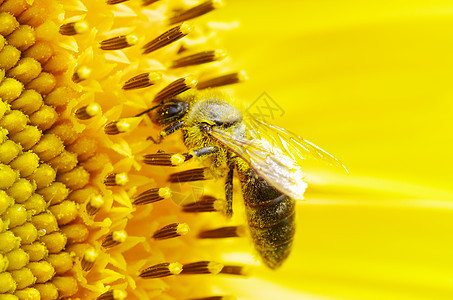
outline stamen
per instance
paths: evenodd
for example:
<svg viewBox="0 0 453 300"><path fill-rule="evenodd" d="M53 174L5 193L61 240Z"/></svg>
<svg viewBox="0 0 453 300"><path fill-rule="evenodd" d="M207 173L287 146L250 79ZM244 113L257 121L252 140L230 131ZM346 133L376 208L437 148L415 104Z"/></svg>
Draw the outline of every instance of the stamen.
<svg viewBox="0 0 453 300"><path fill-rule="evenodd" d="M77 22L71 22L60 26L59 33L63 35L72 35L81 34L87 32L89 28L87 23L84 21L79 21Z"/></svg>
<svg viewBox="0 0 453 300"><path fill-rule="evenodd" d="M129 0L107 0L106 3L106 4L111 5L113 5L121 3L128 1Z"/></svg>
<svg viewBox="0 0 453 300"><path fill-rule="evenodd" d="M154 3L160 0L143 0L143 6L146 6Z"/></svg>
<svg viewBox="0 0 453 300"><path fill-rule="evenodd" d="M187 10L179 13L173 17L169 18L169 25L185 21L200 16L209 12L215 9L219 8L223 5L222 1L218 0L210 0Z"/></svg>
<svg viewBox="0 0 453 300"><path fill-rule="evenodd" d="M188 224L184 223L172 223L158 230L154 233L152 237L157 240L161 240L173 238L181 236L187 234L189 230L189 228Z"/></svg>
<svg viewBox="0 0 453 300"><path fill-rule="evenodd" d="M184 23L170 29L151 41L144 45L143 48L144 49L143 54L146 54L154 51L170 44L184 37L191 31L191 27L188 24Z"/></svg>
<svg viewBox="0 0 453 300"><path fill-rule="evenodd" d="M162 75L160 73L152 72L150 73L143 73L139 75L133 77L126 81L123 86L122 89L126 90L144 88L155 84L162 79Z"/></svg>
<svg viewBox="0 0 453 300"><path fill-rule="evenodd" d="M225 51L218 49L216 50L204 51L202 52L187 56L181 58L176 60L172 63L171 68L177 68L189 66L193 65L197 65L211 62L223 60L227 55Z"/></svg>
<svg viewBox="0 0 453 300"><path fill-rule="evenodd" d="M100 42L100 48L103 50L118 50L133 46L134 45L138 42L138 38L134 35L121 35L123 36L119 36L104 40Z"/></svg>
<svg viewBox="0 0 453 300"><path fill-rule="evenodd" d="M229 226L227 227L223 227L211 230L201 231L198 236L198 237L202 239L206 239L210 238L212 239L221 238L240 237L245 235L245 228L242 226Z"/></svg>
<svg viewBox="0 0 453 300"><path fill-rule="evenodd" d="M187 153L179 154L155 153L157 154L148 154L143 156L143 161L144 163L149 165L166 166L178 166L182 164L184 162L191 158L191 155Z"/></svg>
<svg viewBox="0 0 453 300"><path fill-rule="evenodd" d="M229 74L224 75L203 81L198 83L197 88L199 90L216 87L228 85L242 82L248 79L248 78L245 71L239 71L241 72L237 72Z"/></svg>
<svg viewBox="0 0 453 300"><path fill-rule="evenodd" d="M249 276L247 275L251 272L250 271L249 267L245 266L225 265L220 272L222 274L236 275L245 276Z"/></svg>
<svg viewBox="0 0 453 300"><path fill-rule="evenodd" d="M98 254L94 248L88 248L84 253L83 257L81 261L81 266L84 271L88 271L91 270L98 256Z"/></svg>
<svg viewBox="0 0 453 300"><path fill-rule="evenodd" d="M88 79L91 74L91 69L90 69L87 67L82 66L75 71L72 77L73 82L78 83L84 80Z"/></svg>
<svg viewBox="0 0 453 300"><path fill-rule="evenodd" d="M196 168L198 169L193 169L180 172L171 174L168 180L173 183L178 182L187 182L204 180L211 179L205 174L206 172L206 168Z"/></svg>
<svg viewBox="0 0 453 300"><path fill-rule="evenodd" d="M102 294L95 299L100 300L122 300L126 299L127 295L127 292L123 290L116 289L112 289Z"/></svg>
<svg viewBox="0 0 453 300"><path fill-rule="evenodd" d="M118 245L122 243L127 239L127 235L126 231L122 230L120 231L114 231L105 237L103 241L102 242L102 247L108 249Z"/></svg>
<svg viewBox="0 0 453 300"><path fill-rule="evenodd" d="M234 296L230 295L225 295L221 296L214 296L199 298L193 298L187 300L236 300L238 299Z"/></svg>
<svg viewBox="0 0 453 300"><path fill-rule="evenodd" d="M192 203L187 204L182 206L182 208L183 212L190 213L208 212L221 211L224 209L224 202L215 198L211 196L203 196L199 201Z"/></svg>
<svg viewBox="0 0 453 300"><path fill-rule="evenodd" d="M139 275L140 277L148 279L165 277L173 275L177 275L181 273L182 271L183 265L179 263L175 262L176 263L163 263L152 266L141 271Z"/></svg>
<svg viewBox="0 0 453 300"><path fill-rule="evenodd" d="M188 76L184 78L180 78L174 81L168 85L159 92L156 95L153 101L153 103L161 103L162 101L166 99L171 98L192 88L196 86L197 85L197 81L193 78L189 76Z"/></svg>
<svg viewBox="0 0 453 300"><path fill-rule="evenodd" d="M181 273L182 274L186 275L193 274L217 274L222 270L223 266L222 264L216 262L208 261L199 261L201 262L197 262L183 265L183 269Z"/></svg>
<svg viewBox="0 0 453 300"><path fill-rule="evenodd" d="M170 188L167 187L163 188L153 188L141 193L137 196L134 197L132 203L135 205L143 205L153 203L171 197L171 193Z"/></svg>
<svg viewBox="0 0 453 300"><path fill-rule="evenodd" d="M102 196L98 195L90 197L90 198L86 205L86 210L89 215L91 215L91 216L96 214L104 204L104 200L103 200Z"/></svg>
<svg viewBox="0 0 453 300"><path fill-rule="evenodd" d="M101 106L97 103L93 102L76 110L75 115L78 119L82 120L86 120L91 118L97 115L101 112Z"/></svg>
<svg viewBox="0 0 453 300"><path fill-rule="evenodd" d="M111 173L107 175L104 180L104 184L107 186L121 186L125 185L128 181L128 177L126 173Z"/></svg>
<svg viewBox="0 0 453 300"><path fill-rule="evenodd" d="M117 121L113 121L108 123L104 126L104 132L109 135L116 135L122 133L124 133L130 131L133 124L138 124L137 122L141 119L135 118L125 118Z"/></svg>

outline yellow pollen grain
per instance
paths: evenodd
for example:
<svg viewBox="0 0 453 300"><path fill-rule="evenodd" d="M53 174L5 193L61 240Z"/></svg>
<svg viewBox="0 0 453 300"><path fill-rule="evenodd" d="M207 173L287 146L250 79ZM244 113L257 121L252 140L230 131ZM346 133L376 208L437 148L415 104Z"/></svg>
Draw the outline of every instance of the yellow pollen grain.
<svg viewBox="0 0 453 300"><path fill-rule="evenodd" d="M177 262L173 262L168 265L168 268L169 272L173 274L173 275L177 275L181 273L183 269L183 265Z"/></svg>
<svg viewBox="0 0 453 300"><path fill-rule="evenodd" d="M112 239L113 241L121 243L126 241L127 237L127 235L126 231L122 230L120 231L114 231L112 234Z"/></svg>
<svg viewBox="0 0 453 300"><path fill-rule="evenodd" d="M179 154L175 154L171 156L171 164L175 166L178 166L185 162L185 157L183 155Z"/></svg>
<svg viewBox="0 0 453 300"><path fill-rule="evenodd" d="M129 179L126 173L119 173L115 175L115 183L118 185L126 185L124 184L128 183Z"/></svg>
<svg viewBox="0 0 453 300"><path fill-rule="evenodd" d="M79 79L84 80L88 79L90 76L92 71L91 70L91 69L85 66L80 66L76 71L76 73L79 78Z"/></svg>
<svg viewBox="0 0 453 300"><path fill-rule="evenodd" d="M65 201L64 201L59 204L49 207L49 211L56 217L58 224L59 225L64 225L69 223L74 220L77 217L78 213L78 207L75 202L67 200Z"/></svg>
<svg viewBox="0 0 453 300"><path fill-rule="evenodd" d="M90 116L92 117L97 115L101 113L101 108L99 104L94 102L89 104L86 107L86 113Z"/></svg>
<svg viewBox="0 0 453 300"><path fill-rule="evenodd" d="M126 299L127 295L126 291L122 290L114 289L112 295L113 299L118 300L122 300Z"/></svg>
<svg viewBox="0 0 453 300"><path fill-rule="evenodd" d="M181 223L179 224L178 224L176 229L176 233L180 235L186 235L189 231L189 227L187 223Z"/></svg>
<svg viewBox="0 0 453 300"><path fill-rule="evenodd" d="M160 188L158 191L159 198L160 197L166 199L171 197L171 191L169 187L163 187L165 188Z"/></svg>
<svg viewBox="0 0 453 300"><path fill-rule="evenodd" d="M98 195L94 195L96 196L91 197L90 201L90 205L93 207L98 208L102 207L103 203L104 205L104 200L102 196Z"/></svg>
<svg viewBox="0 0 453 300"><path fill-rule="evenodd" d="M47 261L40 261L38 262L32 262L27 265L27 267L32 273L35 278L37 283L42 283L46 282L51 279L54 275L55 274L55 270L51 264Z"/></svg>
<svg viewBox="0 0 453 300"><path fill-rule="evenodd" d="M86 250L83 257L84 259L85 260L92 263L96 260L99 254L94 248L90 248Z"/></svg>
<svg viewBox="0 0 453 300"><path fill-rule="evenodd" d="M191 76L187 76L184 80L185 85L188 87L192 88L196 86L198 82L195 78Z"/></svg>
<svg viewBox="0 0 453 300"><path fill-rule="evenodd" d="M218 274L223 269L224 265L220 263L216 262L209 262L208 266L207 267L208 271L212 274Z"/></svg>
<svg viewBox="0 0 453 300"><path fill-rule="evenodd" d="M77 32L75 33L81 34L87 32L89 28L87 23L83 21L79 22L76 22L74 25L74 30Z"/></svg>

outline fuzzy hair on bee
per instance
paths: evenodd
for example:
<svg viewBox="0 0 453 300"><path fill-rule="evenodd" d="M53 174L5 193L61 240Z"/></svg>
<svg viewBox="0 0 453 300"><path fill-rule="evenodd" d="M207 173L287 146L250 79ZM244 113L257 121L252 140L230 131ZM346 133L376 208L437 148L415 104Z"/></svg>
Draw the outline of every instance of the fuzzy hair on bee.
<svg viewBox="0 0 453 300"><path fill-rule="evenodd" d="M189 152L181 156L183 161L196 157L209 162L208 169L197 169L185 171L171 176L170 181L188 181L205 180L207 171L215 178L225 177L225 214L232 216L233 186L233 175L236 168L241 183L242 193L250 233L256 250L261 257L261 261L271 269L276 269L283 263L290 253L295 231L295 201L302 198L307 185L304 181L301 166L302 159L311 158L323 160L333 165L344 167L337 159L317 146L282 128L268 124L243 113L233 102L230 97L215 90L206 89L202 91L189 91L164 101L152 109L149 114L153 122L164 127L160 134L160 140L178 130L182 130L184 143ZM176 165L172 155L166 155L170 165Z"/></svg>

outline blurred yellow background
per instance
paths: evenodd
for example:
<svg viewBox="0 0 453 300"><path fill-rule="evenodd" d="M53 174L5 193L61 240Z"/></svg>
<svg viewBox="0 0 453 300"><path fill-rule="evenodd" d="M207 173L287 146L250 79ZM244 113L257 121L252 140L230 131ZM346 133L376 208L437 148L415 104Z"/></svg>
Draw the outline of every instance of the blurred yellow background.
<svg viewBox="0 0 453 300"><path fill-rule="evenodd" d="M224 43L237 69L246 69L251 80L236 87L238 97L252 104L264 91L285 111L284 115L276 117L272 122L301 135L335 155L348 167L350 174L330 173L308 178L311 184L298 210L298 231L293 254L278 272L265 271L255 280L259 287L251 289L250 282L231 281L232 286L252 295L248 299L388 299L453 299L453 293L453 56L453 3L449 1L349 1L250 1L230 0L225 7L209 16L217 21L240 21L240 27L225 34Z"/></svg>

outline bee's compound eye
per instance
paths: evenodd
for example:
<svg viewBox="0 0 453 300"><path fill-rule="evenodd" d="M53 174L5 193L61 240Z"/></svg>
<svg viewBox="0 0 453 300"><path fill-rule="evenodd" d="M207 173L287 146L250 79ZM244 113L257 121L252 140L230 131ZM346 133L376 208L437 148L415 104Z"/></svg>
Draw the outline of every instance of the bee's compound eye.
<svg viewBox="0 0 453 300"><path fill-rule="evenodd" d="M172 100L171 102L164 104L161 108L156 111L152 117L153 121L158 124L163 125L167 125L177 121L181 119L185 114L188 108L188 103L180 101Z"/></svg>
<svg viewBox="0 0 453 300"><path fill-rule="evenodd" d="M175 115L179 113L180 113L181 109L181 108L175 105L170 105L172 106L169 106L166 112L167 114L171 116L171 115Z"/></svg>

